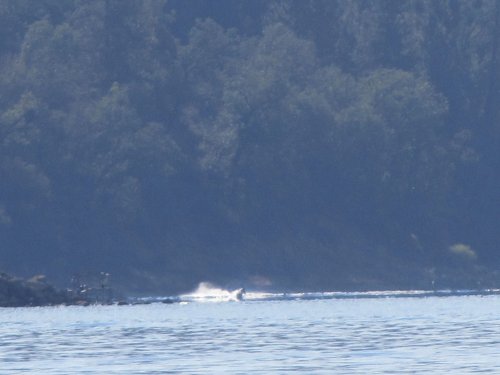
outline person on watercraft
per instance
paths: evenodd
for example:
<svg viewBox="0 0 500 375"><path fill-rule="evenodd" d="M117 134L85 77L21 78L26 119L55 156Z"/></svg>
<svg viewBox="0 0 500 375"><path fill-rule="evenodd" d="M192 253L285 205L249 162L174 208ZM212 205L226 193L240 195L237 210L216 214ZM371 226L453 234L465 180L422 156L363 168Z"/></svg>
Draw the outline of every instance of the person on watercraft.
<svg viewBox="0 0 500 375"><path fill-rule="evenodd" d="M244 300L243 299L243 298L246 293L245 289L243 288L239 288L241 289L236 290L235 296L238 301Z"/></svg>

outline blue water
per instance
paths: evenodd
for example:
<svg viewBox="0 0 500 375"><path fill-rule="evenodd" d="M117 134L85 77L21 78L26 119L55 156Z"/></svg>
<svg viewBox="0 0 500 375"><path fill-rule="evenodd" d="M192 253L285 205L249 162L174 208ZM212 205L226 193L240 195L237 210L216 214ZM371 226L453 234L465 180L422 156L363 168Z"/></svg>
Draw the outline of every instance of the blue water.
<svg viewBox="0 0 500 375"><path fill-rule="evenodd" d="M131 306L65 307L0 309L0 374L280 374L293 373L316 374L395 374L408 373L435 374L500 373L500 295L486 296L466 296L403 298L373 298L245 301L241 302L194 302L170 305L158 304Z"/></svg>

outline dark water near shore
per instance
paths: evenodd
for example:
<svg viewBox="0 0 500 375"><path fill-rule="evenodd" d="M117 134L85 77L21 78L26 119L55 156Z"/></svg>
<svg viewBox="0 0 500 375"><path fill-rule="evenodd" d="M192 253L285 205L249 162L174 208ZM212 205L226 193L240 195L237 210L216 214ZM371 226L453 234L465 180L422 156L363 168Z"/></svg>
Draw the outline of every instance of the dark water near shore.
<svg viewBox="0 0 500 375"><path fill-rule="evenodd" d="M170 305L158 304L131 306L68 307L0 309L0 374L240 374L299 373L334 374L469 373L500 373L500 295L486 296L454 296L446 297L283 300L266 300L235 302L194 302Z"/></svg>

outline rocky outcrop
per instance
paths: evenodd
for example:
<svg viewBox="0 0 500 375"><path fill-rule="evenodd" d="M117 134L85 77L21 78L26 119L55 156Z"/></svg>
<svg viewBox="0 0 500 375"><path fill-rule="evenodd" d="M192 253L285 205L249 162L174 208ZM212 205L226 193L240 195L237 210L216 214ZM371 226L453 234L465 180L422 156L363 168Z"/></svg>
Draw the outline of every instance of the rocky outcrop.
<svg viewBox="0 0 500 375"><path fill-rule="evenodd" d="M0 307L12 307L35 306L46 306L66 304L77 304L79 301L69 292L56 289L48 283L43 275L36 276L27 280L14 277L4 273L0 273Z"/></svg>
<svg viewBox="0 0 500 375"><path fill-rule="evenodd" d="M106 278L99 278L99 283L90 286L79 277L74 279L72 289L58 290L48 283L44 275L38 275L28 279L24 279L16 277L0 272L0 307L27 307L44 306L67 305L85 306L94 305L108 305L115 304L120 306L141 304L158 303L171 304L181 301L175 298L161 298L153 300L145 300L125 298L122 296L117 296L115 292L107 285L109 274L102 273Z"/></svg>

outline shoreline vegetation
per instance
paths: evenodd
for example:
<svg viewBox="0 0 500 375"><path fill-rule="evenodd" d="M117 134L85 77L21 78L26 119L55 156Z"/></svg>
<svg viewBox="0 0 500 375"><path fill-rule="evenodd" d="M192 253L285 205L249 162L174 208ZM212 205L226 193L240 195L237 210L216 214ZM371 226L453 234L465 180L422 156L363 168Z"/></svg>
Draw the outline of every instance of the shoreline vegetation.
<svg viewBox="0 0 500 375"><path fill-rule="evenodd" d="M131 295L176 295L206 280L218 285L282 291L297 290L358 290L479 288L500 287L500 173L500 1L364 0L192 0L95 0L91 1L1 0L0 5L0 191L0 270L25 277L43 272L54 286L65 287L75 272L99 274L103 269L112 274L114 287ZM39 283L5 281L5 287L20 288L21 301L6 299L5 303L38 303L37 298L70 301Z"/></svg>

